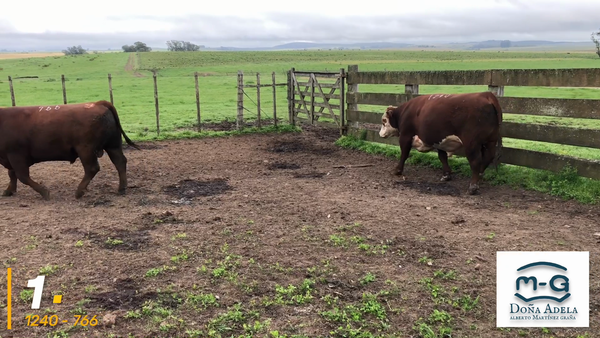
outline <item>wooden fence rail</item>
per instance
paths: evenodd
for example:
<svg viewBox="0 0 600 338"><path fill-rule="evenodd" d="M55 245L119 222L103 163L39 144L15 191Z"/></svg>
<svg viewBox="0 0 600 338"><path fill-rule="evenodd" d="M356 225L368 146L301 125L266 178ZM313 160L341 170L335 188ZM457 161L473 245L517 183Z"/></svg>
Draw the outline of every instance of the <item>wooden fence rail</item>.
<svg viewBox="0 0 600 338"><path fill-rule="evenodd" d="M348 66L347 80L348 90L346 95L347 109L347 118L350 134L359 135L368 141L397 145L397 139L381 139L375 130L360 129L359 123L380 124L382 112L374 112L359 109L359 105L399 105L419 95L419 85L488 85L488 90L495 93L505 114L520 114L566 118L600 119L600 99L560 99L504 97L504 86L588 87L600 87L600 68L586 69L554 69L508 70L438 71L397 71L391 72L377 71L361 72L356 65ZM501 129L502 136L508 138L600 149L600 129L589 129L540 124L503 121ZM591 160L517 148L502 147L502 162L515 165L558 172L568 164L576 168L580 176L600 179L600 161ZM360 84L405 84L405 93L387 93L359 92L358 88Z"/></svg>

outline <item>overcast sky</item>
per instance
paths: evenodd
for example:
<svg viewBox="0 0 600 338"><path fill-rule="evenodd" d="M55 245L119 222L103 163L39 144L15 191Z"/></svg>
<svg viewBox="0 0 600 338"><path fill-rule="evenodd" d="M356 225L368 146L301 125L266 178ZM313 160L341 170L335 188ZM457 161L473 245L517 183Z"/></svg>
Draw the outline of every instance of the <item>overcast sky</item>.
<svg viewBox="0 0 600 338"><path fill-rule="evenodd" d="M80 0L5 0L0 9L0 49L63 49L68 46L79 45L91 49L117 48L140 40L152 47L165 48L167 39L183 40L210 47L228 46L247 47L271 46L294 41L333 42L373 42L382 41L415 43L462 42L498 39L521 40L590 41L590 32L600 30L600 0L437 0L397 1L375 0L357 1L305 0L298 1L234 0L199 1L179 0L158 1L152 6L152 0L105 0L88 3Z"/></svg>

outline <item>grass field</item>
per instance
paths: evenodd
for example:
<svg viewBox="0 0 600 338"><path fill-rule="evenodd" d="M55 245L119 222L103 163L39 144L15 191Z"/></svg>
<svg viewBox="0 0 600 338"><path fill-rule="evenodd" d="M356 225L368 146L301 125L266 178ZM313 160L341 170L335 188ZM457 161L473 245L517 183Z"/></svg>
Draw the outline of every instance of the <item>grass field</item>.
<svg viewBox="0 0 600 338"><path fill-rule="evenodd" d="M103 53L69 57L61 56L0 60L0 106L11 106L7 76L12 75L17 105L48 105L62 103L60 76L65 74L68 103L109 98L107 74L112 73L114 101L121 114L125 130L136 139L154 138L156 131L152 69L158 70L158 86L161 120L161 132L172 132L192 126L196 120L195 91L193 73L197 71L202 75L199 80L202 116L202 121L217 121L235 118L237 103L236 79L238 70L244 71L246 84L256 83L256 72L260 72L262 83L271 83L271 73L276 72L278 84L286 81L285 73L294 66L297 70L336 71L351 64L358 64L361 70L458 70L512 68L581 68L600 67L600 61L594 53L540 52L430 52L408 51L288 51L284 52L160 52L135 54L121 53ZM600 93L597 89L517 87L507 87L504 94L508 96L573 98L599 98ZM448 92L452 93L486 90L485 86L422 86L421 93ZM278 116L287 117L286 88L278 86L277 97ZM359 90L374 92L395 92L403 90L403 86L361 85ZM262 109L268 116L272 114L272 93L270 88L264 88L262 94ZM256 115L256 105L245 96L246 118L253 119ZM256 100L256 89L249 88L245 91L252 100ZM580 126L599 127L588 121L573 121ZM38 76L38 79L14 79L23 76ZM507 115L505 119L524 119L523 116L514 117ZM374 110L379 111L382 107L366 107Z"/></svg>
<svg viewBox="0 0 600 338"><path fill-rule="evenodd" d="M67 99L69 103L104 99L109 100L107 73L112 74L114 101L119 111L125 130L135 140L157 139L154 102L152 70L157 70L161 122L161 138L193 135L190 129L196 122L194 72L199 72L202 122L234 121L236 115L237 103L237 71L244 70L246 84L256 84L256 72L261 73L261 84L271 83L271 73L276 72L276 83L285 83L287 71L291 68L307 71L336 71L356 63L360 70L446 70L568 68L600 68L600 59L592 52L531 52L431 51L309 51L276 52L196 52L102 53L68 57L64 56L33 57L18 59L0 59L0 106L11 106L7 76L12 75L17 105L49 105L62 103L61 74L66 76ZM555 98L600 98L600 88L505 87L505 96ZM504 145L579 157L600 160L600 150L511 139L504 139ZM600 123L594 120L582 119L566 119L505 114L504 119L508 121L562 125L584 128L600 129ZM457 93L487 90L486 86L421 86L420 93ZM247 87L244 102L246 119L253 120L256 116L256 89ZM360 85L360 92L404 92L404 85ZM271 88L262 88L261 93L263 118L272 116L273 104ZM277 105L278 117L287 119L286 87L277 87ZM359 110L382 111L382 106L359 106ZM24 76L38 76L38 79L18 79Z"/></svg>

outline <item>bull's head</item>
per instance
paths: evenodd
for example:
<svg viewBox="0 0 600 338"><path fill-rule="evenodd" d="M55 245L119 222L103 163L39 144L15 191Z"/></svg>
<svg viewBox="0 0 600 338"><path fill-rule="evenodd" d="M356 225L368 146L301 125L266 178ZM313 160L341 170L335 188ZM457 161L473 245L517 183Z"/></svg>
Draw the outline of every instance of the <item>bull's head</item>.
<svg viewBox="0 0 600 338"><path fill-rule="evenodd" d="M393 127L391 123L393 110L397 108L398 107L390 106L386 109L386 111L382 116L382 126L380 130L379 135L381 138L387 138L391 136L399 136L399 131L397 128Z"/></svg>

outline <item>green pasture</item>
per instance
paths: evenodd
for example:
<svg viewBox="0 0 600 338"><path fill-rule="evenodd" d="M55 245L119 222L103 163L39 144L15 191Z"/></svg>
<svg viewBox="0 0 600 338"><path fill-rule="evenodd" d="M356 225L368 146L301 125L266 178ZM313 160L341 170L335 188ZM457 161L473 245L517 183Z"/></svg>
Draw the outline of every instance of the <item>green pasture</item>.
<svg viewBox="0 0 600 338"><path fill-rule="evenodd" d="M362 71L515 69L600 68L600 60L593 52L555 52L407 51L322 51L308 50L273 52L162 52L140 53L101 53L76 56L55 56L40 58L0 60L0 106L11 106L7 77L12 75L17 105L50 105L62 103L61 74L65 74L68 103L105 99L109 101L108 72L112 75L114 101L126 132L135 140L157 139L152 70L157 71L161 132L161 138L178 137L191 137L197 120L196 114L194 72L198 72L202 122L234 121L237 113L237 71L243 70L245 84L256 84L256 73L260 73L262 84L272 84L271 74L275 71L277 83L286 83L286 71L293 67L300 71L325 71L336 72L356 63ZM600 88L505 87L505 95L523 97L600 99ZM600 160L600 150L511 139L504 139L504 145L584 158ZM595 120L545 117L505 114L504 121L550 124L583 128L600 129L600 123ZM487 90L487 86L420 86L420 93L461 93ZM253 120L257 117L256 88L245 88L244 115L247 120ZM263 119L273 118L273 98L272 87L261 88L261 104ZM404 92L404 85L359 85L360 92ZM286 86L276 88L278 117L287 120ZM360 110L381 112L385 106L359 106ZM39 76L35 79L17 79L23 76Z"/></svg>
<svg viewBox="0 0 600 338"><path fill-rule="evenodd" d="M133 54L125 53L103 53L74 56L0 60L0 106L11 106L7 77L12 75L17 105L49 105L62 103L61 74L66 76L67 99L69 103L104 99L109 100L108 73L112 75L114 102L121 115L125 130L136 139L150 139L156 136L156 129L152 69L157 71L161 132L176 132L194 127L196 120L194 72L200 72L199 82L202 122L235 120L237 104L237 70L243 70L246 84L256 84L256 72L261 73L261 84L272 83L271 73L276 72L276 83L286 83L286 71L295 66L296 70L335 71L357 63L361 70L460 70L502 68L587 68L600 66L600 61L594 53L542 52L431 52L409 51L286 51L282 52L157 52ZM600 90L571 88L506 87L505 96L577 98L600 98ZM486 90L485 86L422 86L421 93L447 92L453 93ZM257 117L256 88L246 88L244 117L251 120ZM263 116L272 117L273 109L272 88L261 88L261 100ZM286 87L276 87L278 117L287 119ZM360 91L379 92L402 92L404 86L378 85L360 85ZM588 121L571 121L545 119L551 122L596 128L598 124ZM544 120L539 118L506 115L506 120ZM382 107L361 105L360 110L381 111ZM126 71L126 66L131 55L135 70ZM38 76L38 79L14 79L23 76Z"/></svg>

